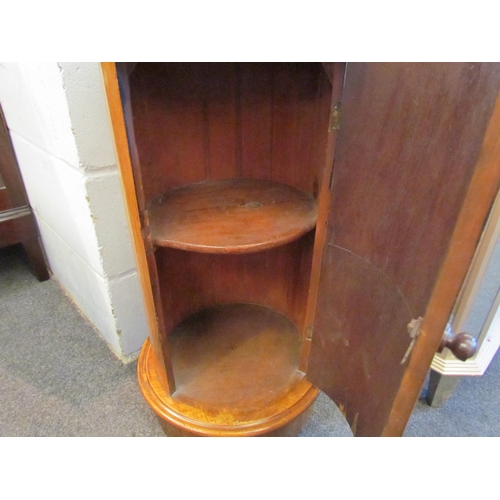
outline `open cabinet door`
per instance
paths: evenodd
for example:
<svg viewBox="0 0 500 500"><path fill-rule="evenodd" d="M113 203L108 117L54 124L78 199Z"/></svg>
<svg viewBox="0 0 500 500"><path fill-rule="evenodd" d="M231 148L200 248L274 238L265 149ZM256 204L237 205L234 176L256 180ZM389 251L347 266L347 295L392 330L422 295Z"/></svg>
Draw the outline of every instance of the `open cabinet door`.
<svg viewBox="0 0 500 500"><path fill-rule="evenodd" d="M332 193L307 378L332 398L344 413L356 436L401 435L414 405L476 247L483 224L498 188L500 173L500 112L496 104L500 81L500 65L472 63L434 64L360 64L347 65L342 101L342 116L333 169ZM409 322L420 317L424 318L410 353Z"/></svg>

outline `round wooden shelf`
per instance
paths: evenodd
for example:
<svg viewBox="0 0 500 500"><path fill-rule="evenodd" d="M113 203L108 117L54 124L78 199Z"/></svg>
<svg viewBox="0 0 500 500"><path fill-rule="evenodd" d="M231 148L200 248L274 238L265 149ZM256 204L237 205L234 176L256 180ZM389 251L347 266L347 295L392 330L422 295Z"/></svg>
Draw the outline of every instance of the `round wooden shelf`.
<svg viewBox="0 0 500 500"><path fill-rule="evenodd" d="M155 245L200 252L213 253L241 253L258 251L282 245L298 238L315 227L317 218L317 204L313 197L302 191L287 185L269 181L243 178L199 182L174 189L154 200L148 207L152 239Z"/></svg>
<svg viewBox="0 0 500 500"><path fill-rule="evenodd" d="M167 435L225 435L229 436L276 435L296 435L308 417L308 412L318 393L317 389L309 383L298 369L300 342L300 336L294 325L283 315L269 308L247 304L226 304L207 309L189 317L176 328L169 337L169 342L176 385L176 392L169 397L160 381L157 362L149 342L143 347L138 366L139 383L143 394L149 404L156 413Z"/></svg>

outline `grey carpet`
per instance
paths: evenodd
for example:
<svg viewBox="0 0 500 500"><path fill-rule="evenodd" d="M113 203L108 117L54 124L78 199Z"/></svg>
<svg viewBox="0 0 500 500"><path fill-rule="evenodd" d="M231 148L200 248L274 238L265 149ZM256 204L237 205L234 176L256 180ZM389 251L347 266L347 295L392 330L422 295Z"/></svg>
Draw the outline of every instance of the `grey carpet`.
<svg viewBox="0 0 500 500"><path fill-rule="evenodd" d="M136 362L124 366L109 350L106 345L53 280L39 283L31 272L21 247L15 246L0 250L0 436L163 436L160 426L139 392L136 376ZM500 362L496 358L483 378L464 378L444 408L434 409L423 403L418 403L406 430L405 436L500 436L500 420L498 416L500 388L496 382L500 371ZM335 403L321 393L310 419L300 436L353 436Z"/></svg>

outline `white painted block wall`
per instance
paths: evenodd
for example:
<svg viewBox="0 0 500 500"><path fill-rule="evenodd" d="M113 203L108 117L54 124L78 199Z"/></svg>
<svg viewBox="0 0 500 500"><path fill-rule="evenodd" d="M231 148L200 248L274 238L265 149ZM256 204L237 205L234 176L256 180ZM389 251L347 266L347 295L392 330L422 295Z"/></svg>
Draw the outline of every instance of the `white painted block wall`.
<svg viewBox="0 0 500 500"><path fill-rule="evenodd" d="M83 313L93 324L115 354L124 361L135 359L148 333L148 329L119 179L101 71L99 63L0 63L0 98L30 202L36 215L43 243L52 273Z"/></svg>

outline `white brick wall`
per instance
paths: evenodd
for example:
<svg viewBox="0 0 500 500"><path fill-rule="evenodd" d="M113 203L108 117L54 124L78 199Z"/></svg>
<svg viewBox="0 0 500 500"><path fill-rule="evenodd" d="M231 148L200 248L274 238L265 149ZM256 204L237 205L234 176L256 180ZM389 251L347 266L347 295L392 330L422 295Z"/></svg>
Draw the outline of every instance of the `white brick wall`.
<svg viewBox="0 0 500 500"><path fill-rule="evenodd" d="M30 201L38 220L42 238L52 272L81 310L91 321L116 355L125 360L134 359L148 333L147 325L120 185L100 68L99 63L0 63L0 98Z"/></svg>

